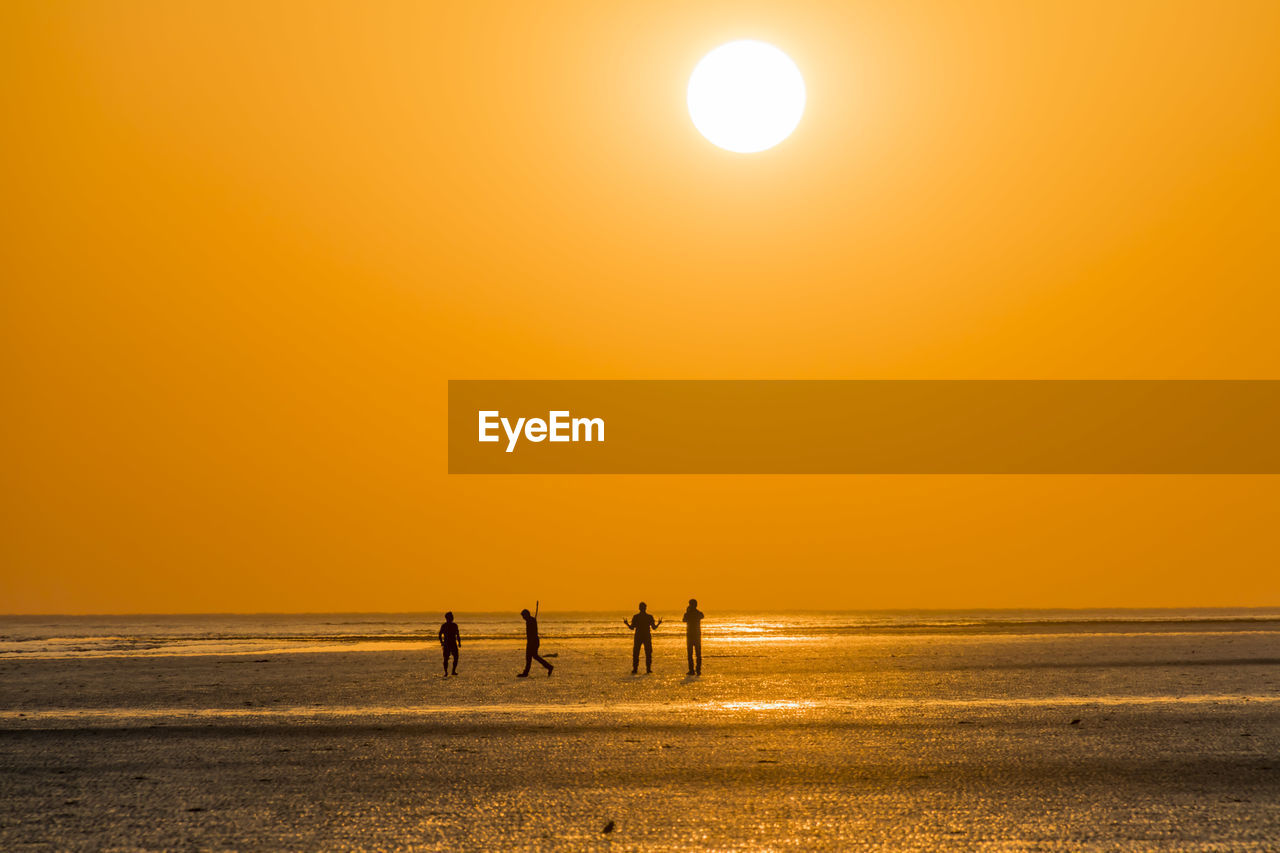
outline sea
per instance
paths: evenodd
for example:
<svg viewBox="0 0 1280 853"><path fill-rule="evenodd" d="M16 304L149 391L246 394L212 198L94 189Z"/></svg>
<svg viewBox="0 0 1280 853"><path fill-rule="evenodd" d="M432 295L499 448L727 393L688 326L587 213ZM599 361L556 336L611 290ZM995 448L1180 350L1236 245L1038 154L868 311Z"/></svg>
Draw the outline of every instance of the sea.
<svg viewBox="0 0 1280 853"><path fill-rule="evenodd" d="M311 613L80 615L0 615L0 660L213 655L252 655L296 652L408 650L434 646L443 611L392 613ZM718 641L775 643L854 635L893 635L1201 633L1280 630L1280 607L1266 608L801 611L707 613L703 634ZM627 612L543 611L538 615L543 640L593 640L617 636ZM455 612L465 640L524 640L524 623L517 612ZM679 612L654 613L667 621L666 632L683 632Z"/></svg>

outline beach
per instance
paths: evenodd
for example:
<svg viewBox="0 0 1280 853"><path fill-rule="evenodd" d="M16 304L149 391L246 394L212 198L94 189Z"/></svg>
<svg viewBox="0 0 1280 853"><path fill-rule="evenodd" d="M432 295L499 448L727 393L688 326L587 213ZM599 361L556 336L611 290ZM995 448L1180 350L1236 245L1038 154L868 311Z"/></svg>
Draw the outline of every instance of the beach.
<svg viewBox="0 0 1280 853"><path fill-rule="evenodd" d="M444 679L428 615L317 629L279 617L241 617L236 627L146 629L113 623L6 623L0 673L0 843L4 849L706 849L1275 850L1280 842L1280 618L1270 613L1055 613L930 616L739 614L706 622L703 677L686 677L682 626L670 620L655 633L654 675L630 676L630 635L611 614L543 615L543 652L557 669L516 679L524 661L518 616L459 617L463 638L459 677Z"/></svg>

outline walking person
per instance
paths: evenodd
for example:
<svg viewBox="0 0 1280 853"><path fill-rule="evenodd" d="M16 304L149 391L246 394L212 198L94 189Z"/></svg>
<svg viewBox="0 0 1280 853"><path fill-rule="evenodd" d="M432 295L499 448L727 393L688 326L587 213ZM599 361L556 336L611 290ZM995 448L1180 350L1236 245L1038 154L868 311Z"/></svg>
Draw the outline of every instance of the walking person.
<svg viewBox="0 0 1280 853"><path fill-rule="evenodd" d="M452 657L452 674L457 677L457 667L461 642L459 628L454 621L454 614L450 611L445 614L445 621L441 626L438 632L438 638L443 651L444 677L448 677L450 673L450 661Z"/></svg>
<svg viewBox="0 0 1280 853"><path fill-rule="evenodd" d="M662 620L655 621L653 616L647 613L647 606L645 602L639 602L639 612L632 617L630 621L624 618L624 624L634 632L633 647L633 675L638 674L639 656L642 645L645 651L646 669L647 674L652 674L652 638L651 631L656 629L662 624Z"/></svg>
<svg viewBox="0 0 1280 853"><path fill-rule="evenodd" d="M682 618L686 625L686 642L688 661L688 676L701 675L702 652L701 647L701 622L704 617L703 613L697 609L697 599L690 599L688 608ZM695 667L695 652L696 654L696 670Z"/></svg>
<svg viewBox="0 0 1280 853"><path fill-rule="evenodd" d="M522 610L521 614L526 624L526 661L524 671L519 673L517 677L528 677L532 663L535 660L545 668L549 677L554 667L538 654L540 642L537 619L537 612L540 605L536 601L534 614L531 615L527 609Z"/></svg>

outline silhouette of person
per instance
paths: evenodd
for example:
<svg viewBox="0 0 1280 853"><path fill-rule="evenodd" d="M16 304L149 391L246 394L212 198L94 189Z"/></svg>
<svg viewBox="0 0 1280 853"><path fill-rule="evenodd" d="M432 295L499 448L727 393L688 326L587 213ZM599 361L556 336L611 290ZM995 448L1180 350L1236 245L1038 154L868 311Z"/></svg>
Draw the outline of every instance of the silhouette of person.
<svg viewBox="0 0 1280 853"><path fill-rule="evenodd" d="M644 647L647 675L652 673L652 641L651 630L655 630L662 624L662 620L655 621L653 616L647 613L647 605L643 602L639 602L639 612L632 617L630 621L624 618L624 624L634 632L632 660L633 664L632 675L637 674L638 670L640 649Z"/></svg>
<svg viewBox="0 0 1280 853"><path fill-rule="evenodd" d="M445 621L441 626L438 633L438 638L443 650L444 677L448 677L450 673L450 657L453 661L452 674L457 676L457 667L461 642L458 625L454 621L454 614L450 611L445 614Z"/></svg>
<svg viewBox="0 0 1280 853"><path fill-rule="evenodd" d="M703 613L697 609L697 599L690 599L688 608L681 619L686 623L686 642L688 661L688 675L700 675L702 662L701 639L701 621L704 617ZM696 671L695 668L695 652L696 654Z"/></svg>
<svg viewBox="0 0 1280 853"><path fill-rule="evenodd" d="M554 667L538 654L540 643L536 614L540 604L535 604L535 612L532 616L527 609L521 610L521 615L524 619L526 624L526 661L524 671L518 674L518 677L528 677L531 666L534 659L546 669L549 677Z"/></svg>

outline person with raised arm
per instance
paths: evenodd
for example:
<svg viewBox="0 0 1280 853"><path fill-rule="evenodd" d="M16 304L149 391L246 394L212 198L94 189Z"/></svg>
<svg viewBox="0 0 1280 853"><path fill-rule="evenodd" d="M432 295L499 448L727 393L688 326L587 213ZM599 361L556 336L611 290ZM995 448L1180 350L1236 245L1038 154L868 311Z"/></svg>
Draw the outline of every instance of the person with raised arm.
<svg viewBox="0 0 1280 853"><path fill-rule="evenodd" d="M698 603L696 599L690 599L688 608L682 618L686 625L686 642L688 661L688 676L701 675L702 652L701 647L701 622L705 615L697 607ZM695 652L696 654L696 670L695 667Z"/></svg>
<svg viewBox="0 0 1280 853"><path fill-rule="evenodd" d="M647 606L645 602L639 602L639 612L629 620L624 618L624 624L634 632L633 647L633 675L638 673L639 656L641 648L644 647L646 662L646 674L652 674L652 640L651 631L656 629L662 624L662 620L655 621L653 616L647 613Z"/></svg>
<svg viewBox="0 0 1280 853"><path fill-rule="evenodd" d="M445 621L441 626L438 632L438 638L443 650L444 677L448 677L450 673L450 661L452 657L452 674L457 677L457 667L461 642L459 628L454 621L454 614L450 611L445 614Z"/></svg>
<svg viewBox="0 0 1280 853"><path fill-rule="evenodd" d="M531 615L527 609L523 609L521 613L526 625L526 661L524 671L519 673L517 677L528 677L532 663L535 660L546 668L547 676L551 675L554 667L538 654L540 639L538 630L537 615L540 603L535 602L535 613Z"/></svg>

